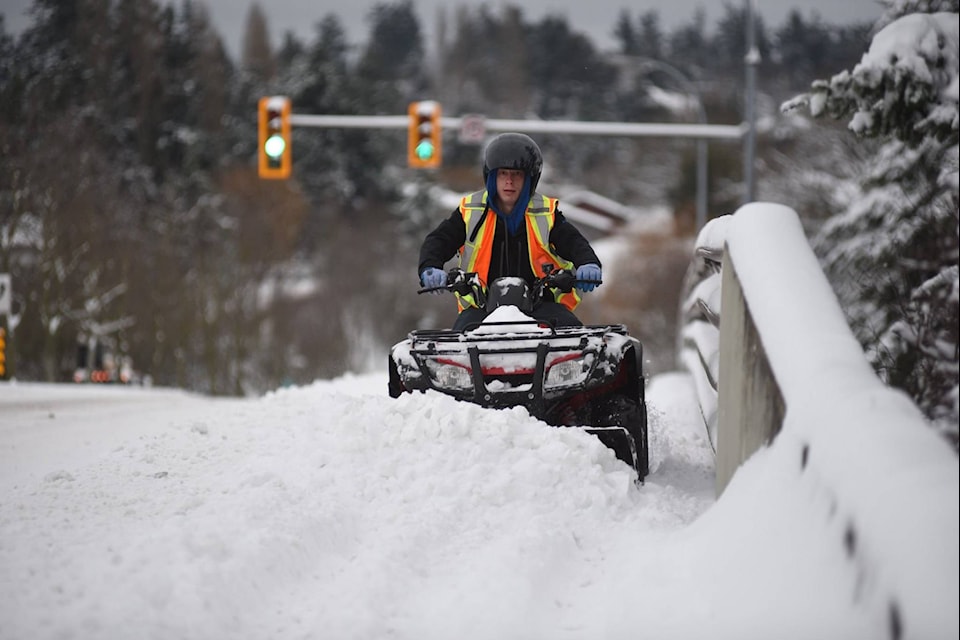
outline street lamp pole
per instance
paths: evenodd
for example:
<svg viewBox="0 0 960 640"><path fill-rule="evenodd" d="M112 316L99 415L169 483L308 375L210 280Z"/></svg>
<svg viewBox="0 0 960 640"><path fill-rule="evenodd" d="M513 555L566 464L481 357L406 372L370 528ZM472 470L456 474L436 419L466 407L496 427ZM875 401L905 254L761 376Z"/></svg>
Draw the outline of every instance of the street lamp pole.
<svg viewBox="0 0 960 640"><path fill-rule="evenodd" d="M694 83L677 68L665 62L655 59L632 56L620 56L621 60L635 63L640 68L655 69L665 72L678 82L685 91L696 100L698 121L703 125L707 124L706 113L700 92ZM708 205L707 200L708 158L706 138L698 137L696 143L696 230L700 231L706 223Z"/></svg>

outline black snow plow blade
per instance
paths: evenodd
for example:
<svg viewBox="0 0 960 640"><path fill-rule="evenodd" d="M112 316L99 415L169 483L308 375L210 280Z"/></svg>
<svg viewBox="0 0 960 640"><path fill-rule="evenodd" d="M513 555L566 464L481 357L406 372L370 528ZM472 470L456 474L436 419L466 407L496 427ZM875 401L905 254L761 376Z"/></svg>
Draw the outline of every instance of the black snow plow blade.
<svg viewBox="0 0 960 640"><path fill-rule="evenodd" d="M636 444L634 438L624 427L616 426L606 427L584 427L585 431L594 435L607 447L615 453L616 457L639 472L640 466L638 461ZM642 476L638 479L643 480Z"/></svg>

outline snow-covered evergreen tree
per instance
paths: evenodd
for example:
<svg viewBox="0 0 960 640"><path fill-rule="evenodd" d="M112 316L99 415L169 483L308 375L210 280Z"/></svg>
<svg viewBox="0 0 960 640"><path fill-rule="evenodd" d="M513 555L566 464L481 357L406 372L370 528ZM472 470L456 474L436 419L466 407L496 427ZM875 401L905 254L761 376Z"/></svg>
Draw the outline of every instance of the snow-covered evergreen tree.
<svg viewBox="0 0 960 640"><path fill-rule="evenodd" d="M849 119L849 128L860 136L878 139L884 145L871 162L853 205L827 222L814 242L825 269L872 364L889 384L906 390L937 426L957 440L958 402L958 315L958 258L960 251L958 156L958 0L892 0L879 23L869 49L853 69L813 83L811 92L784 104L785 110L805 103L813 116L828 115L837 119Z"/></svg>

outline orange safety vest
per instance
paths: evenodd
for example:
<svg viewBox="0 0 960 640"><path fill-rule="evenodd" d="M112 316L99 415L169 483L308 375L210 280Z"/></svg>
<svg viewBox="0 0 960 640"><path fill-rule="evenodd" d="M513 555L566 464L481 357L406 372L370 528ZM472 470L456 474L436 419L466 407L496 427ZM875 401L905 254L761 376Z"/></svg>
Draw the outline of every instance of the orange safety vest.
<svg viewBox="0 0 960 640"><path fill-rule="evenodd" d="M466 233L465 244L459 249L459 268L466 272L477 272L485 292L488 284L486 280L492 256L492 251L498 215L484 215L487 210L487 190L481 190L461 198L459 209L464 222ZM573 263L558 256L549 241L549 236L555 222L558 200L534 193L531 197L524 215L526 226L528 254L532 271L538 279L546 274L544 267L550 265L555 270L573 268ZM554 290L553 294L556 301L572 311L582 300L575 289L566 293ZM478 306L472 295L456 294L459 312L471 306Z"/></svg>

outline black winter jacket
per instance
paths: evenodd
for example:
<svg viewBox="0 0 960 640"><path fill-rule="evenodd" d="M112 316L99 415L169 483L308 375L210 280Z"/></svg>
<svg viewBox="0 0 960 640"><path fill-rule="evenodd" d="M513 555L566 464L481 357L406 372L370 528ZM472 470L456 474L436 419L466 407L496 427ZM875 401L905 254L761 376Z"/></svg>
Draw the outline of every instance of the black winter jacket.
<svg viewBox="0 0 960 640"><path fill-rule="evenodd" d="M509 234L504 220L498 220L495 231L491 260L486 282L491 282L498 277L511 276L523 277L531 286L536 279L531 267L527 247L526 226L522 225L516 234ZM430 267L443 269L447 261L454 257L466 240L466 229L458 207L430 233L426 237L420 249L418 275ZM557 255L574 263L575 268L585 264L594 264L602 266L599 259L587 240L573 224L568 221L557 208L554 225L551 230L549 241ZM488 205L484 215L497 215Z"/></svg>

